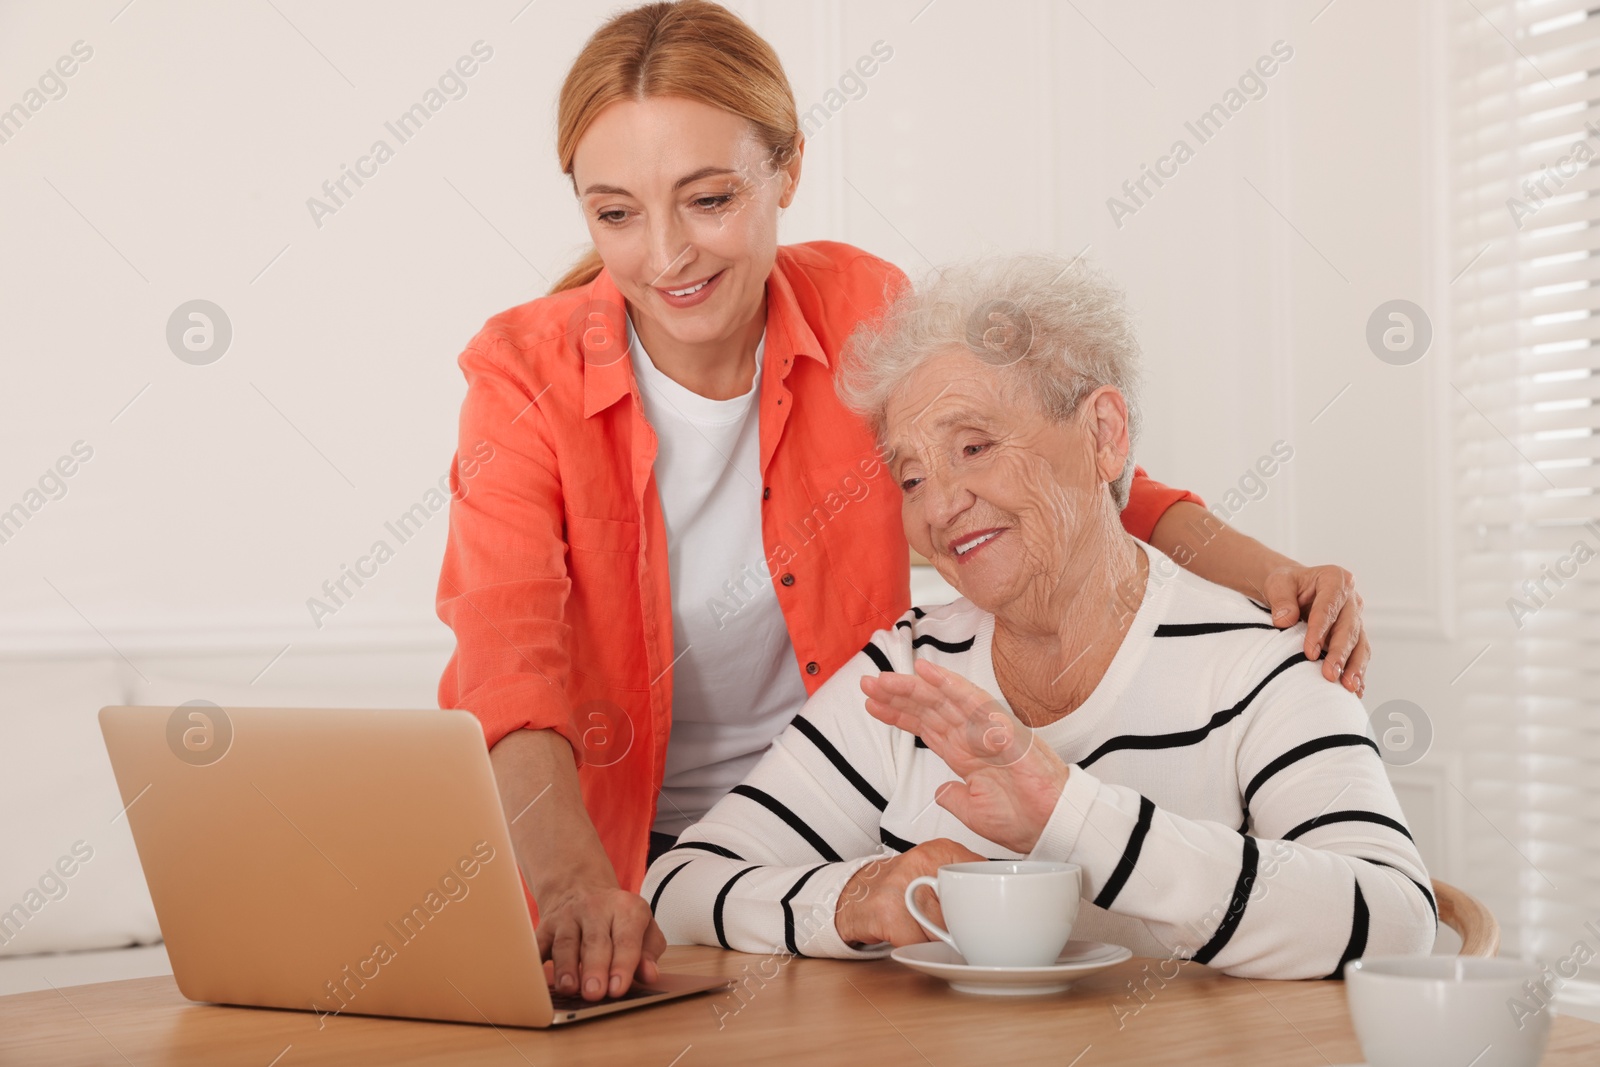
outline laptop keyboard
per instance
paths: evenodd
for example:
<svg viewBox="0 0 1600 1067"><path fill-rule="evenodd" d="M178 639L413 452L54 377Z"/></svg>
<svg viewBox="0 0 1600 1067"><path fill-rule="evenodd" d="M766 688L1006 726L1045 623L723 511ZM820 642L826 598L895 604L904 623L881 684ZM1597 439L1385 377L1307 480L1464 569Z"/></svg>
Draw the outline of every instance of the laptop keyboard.
<svg viewBox="0 0 1600 1067"><path fill-rule="evenodd" d="M586 1000L579 995L558 993L552 990L550 996L553 1008L558 1012L568 1012L603 1006L648 997L661 995L666 991L651 989L633 985L623 994L613 997L609 996L597 1001Z"/></svg>

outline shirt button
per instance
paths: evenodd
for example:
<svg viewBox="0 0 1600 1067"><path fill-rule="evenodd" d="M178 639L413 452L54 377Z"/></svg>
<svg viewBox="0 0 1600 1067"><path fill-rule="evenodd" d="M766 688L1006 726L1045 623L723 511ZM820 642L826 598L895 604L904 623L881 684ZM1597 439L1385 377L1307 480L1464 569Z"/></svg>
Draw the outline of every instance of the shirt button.
<svg viewBox="0 0 1600 1067"><path fill-rule="evenodd" d="M763 500L766 500L770 498L770 487L764 487L763 492Z"/></svg>
<svg viewBox="0 0 1600 1067"><path fill-rule="evenodd" d="M813 661L807 663L805 669L808 674L812 675L816 675L820 669L818 663Z"/></svg>
<svg viewBox="0 0 1600 1067"><path fill-rule="evenodd" d="M786 573L782 575L780 580L783 585L788 586L792 586L795 580L792 573Z"/></svg>

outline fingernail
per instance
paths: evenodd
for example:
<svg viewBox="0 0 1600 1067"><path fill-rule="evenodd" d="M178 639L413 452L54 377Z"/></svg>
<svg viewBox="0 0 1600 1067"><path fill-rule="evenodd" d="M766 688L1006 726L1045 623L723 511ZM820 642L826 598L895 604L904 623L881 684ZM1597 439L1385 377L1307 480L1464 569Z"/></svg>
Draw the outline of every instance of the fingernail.
<svg viewBox="0 0 1600 1067"><path fill-rule="evenodd" d="M1336 676L1342 674L1344 665L1342 661L1335 661L1333 665L1333 669Z"/></svg>
<svg viewBox="0 0 1600 1067"><path fill-rule="evenodd" d="M1310 658L1315 659L1321 655L1321 645L1313 643L1311 651Z"/></svg>
<svg viewBox="0 0 1600 1067"><path fill-rule="evenodd" d="M614 996L618 996L622 991L623 978L619 975L613 975L610 980L609 995Z"/></svg>
<svg viewBox="0 0 1600 1067"><path fill-rule="evenodd" d="M587 995L598 995L601 991L601 983L598 978L592 977L586 980L584 988Z"/></svg>
<svg viewBox="0 0 1600 1067"><path fill-rule="evenodd" d="M564 992L571 993L576 987L576 982L575 977L569 973L567 974L562 974L559 979L559 987Z"/></svg>

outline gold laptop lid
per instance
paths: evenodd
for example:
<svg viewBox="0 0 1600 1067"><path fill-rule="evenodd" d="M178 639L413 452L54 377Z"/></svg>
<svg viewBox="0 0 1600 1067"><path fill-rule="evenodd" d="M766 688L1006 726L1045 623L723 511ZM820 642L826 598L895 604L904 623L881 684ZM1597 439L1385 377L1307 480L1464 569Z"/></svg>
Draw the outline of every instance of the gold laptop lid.
<svg viewBox="0 0 1600 1067"><path fill-rule="evenodd" d="M100 722L179 988L192 1000L307 1010L309 1028L345 1012L546 1027L553 1019L532 925L479 723L465 711L229 708L198 701L175 708L105 707Z"/></svg>

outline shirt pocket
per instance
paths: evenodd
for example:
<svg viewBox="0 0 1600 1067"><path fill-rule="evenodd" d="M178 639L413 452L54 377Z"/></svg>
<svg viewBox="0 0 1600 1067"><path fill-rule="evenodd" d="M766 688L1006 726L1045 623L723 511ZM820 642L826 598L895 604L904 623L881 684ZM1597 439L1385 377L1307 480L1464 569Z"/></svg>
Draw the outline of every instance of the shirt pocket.
<svg viewBox="0 0 1600 1067"><path fill-rule="evenodd" d="M650 675L640 594L639 521L566 514L568 583L561 620L569 629L569 651L573 675L589 681L574 680L573 687L600 685L607 691L588 696L604 696L627 708L629 699L616 694L624 691L641 692L647 689ZM580 731L590 726L579 716Z"/></svg>
<svg viewBox="0 0 1600 1067"><path fill-rule="evenodd" d="M568 512L565 517L567 543L570 550L635 556L639 547L639 521L632 519L611 519L585 516Z"/></svg>

